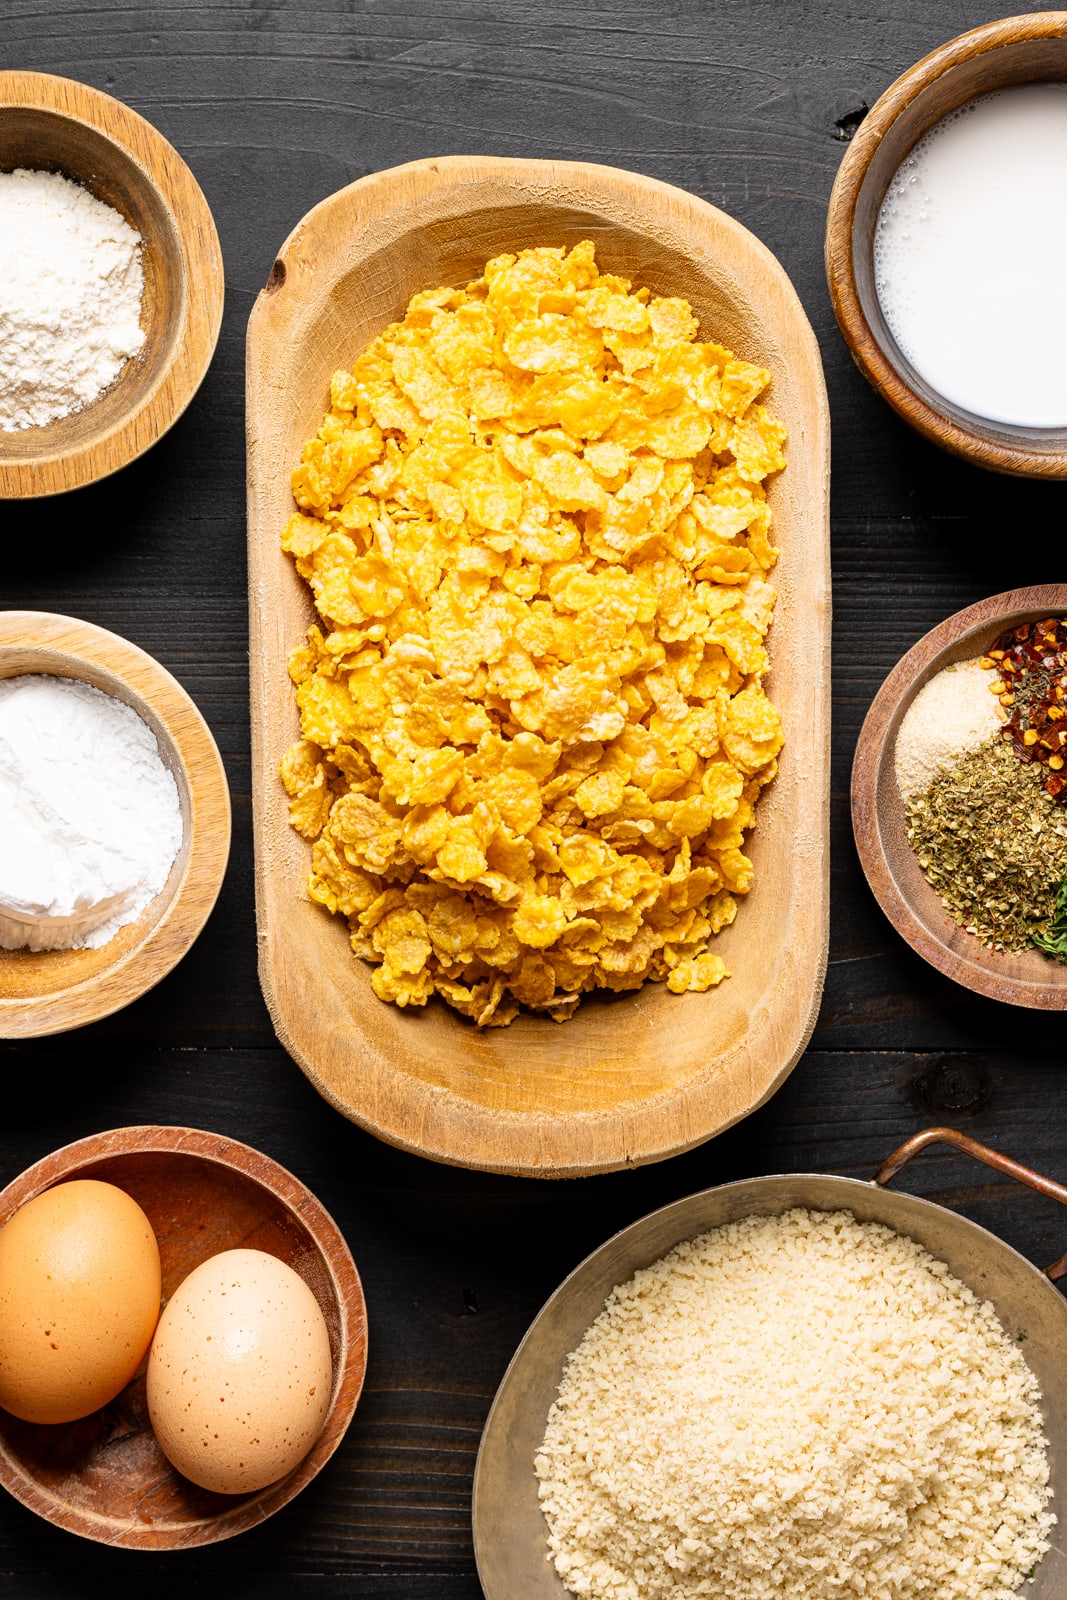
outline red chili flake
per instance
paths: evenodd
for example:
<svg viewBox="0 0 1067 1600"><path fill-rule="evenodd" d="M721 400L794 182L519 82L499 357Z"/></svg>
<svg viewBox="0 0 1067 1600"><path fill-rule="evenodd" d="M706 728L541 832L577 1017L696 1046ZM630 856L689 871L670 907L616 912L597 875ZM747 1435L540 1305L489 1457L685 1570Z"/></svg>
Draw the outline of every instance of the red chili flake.
<svg viewBox="0 0 1067 1600"><path fill-rule="evenodd" d="M1061 618L1049 618L1031 623L1022 623L1002 634L984 656L998 676L1011 679L1011 693L1002 693L999 703L1011 712L1003 728L1004 737L1011 738L1015 756L1026 764L1037 762L1049 770L1042 787L1058 802L1067 805L1067 779L1059 774L1063 763L1061 752L1067 749L1067 725L1057 726L1064 718L1063 700L1067 699L1067 621ZM1027 745L1023 736L1029 729L1038 736Z"/></svg>

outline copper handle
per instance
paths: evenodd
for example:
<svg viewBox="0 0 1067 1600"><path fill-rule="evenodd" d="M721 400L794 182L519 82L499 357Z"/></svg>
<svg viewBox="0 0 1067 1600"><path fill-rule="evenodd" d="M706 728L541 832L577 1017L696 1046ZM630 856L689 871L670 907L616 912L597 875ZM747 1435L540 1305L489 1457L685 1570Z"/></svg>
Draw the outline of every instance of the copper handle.
<svg viewBox="0 0 1067 1600"><path fill-rule="evenodd" d="M1055 1200L1067 1206L1067 1187L992 1149L951 1128L938 1127L924 1130L916 1134L901 1146L884 1162L872 1180L875 1184L884 1186L918 1153L935 1143L951 1145L965 1154ZM1046 1269L1046 1277L1055 1281L1067 1275L1067 1251L1063 1256Z"/></svg>

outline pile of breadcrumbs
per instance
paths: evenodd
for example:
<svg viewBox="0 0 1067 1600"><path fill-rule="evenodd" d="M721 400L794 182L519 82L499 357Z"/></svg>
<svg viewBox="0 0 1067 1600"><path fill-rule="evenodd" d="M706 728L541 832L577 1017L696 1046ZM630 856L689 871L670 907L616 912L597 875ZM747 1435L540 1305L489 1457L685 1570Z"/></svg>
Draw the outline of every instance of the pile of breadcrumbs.
<svg viewBox="0 0 1067 1600"><path fill-rule="evenodd" d="M554 1563L568 1590L597 1600L922 1600L1009 1600L1049 1546L1049 1471L1037 1382L993 1311L914 1241L848 1214L794 1210L781 1217L751 1217L687 1242L616 1289L569 1361L536 1463Z"/></svg>

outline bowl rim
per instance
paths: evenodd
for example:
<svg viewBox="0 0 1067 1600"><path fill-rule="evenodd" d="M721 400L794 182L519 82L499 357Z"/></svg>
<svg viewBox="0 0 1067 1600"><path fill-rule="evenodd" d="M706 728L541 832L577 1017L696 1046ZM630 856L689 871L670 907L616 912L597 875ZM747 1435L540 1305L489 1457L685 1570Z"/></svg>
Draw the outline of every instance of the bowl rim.
<svg viewBox="0 0 1067 1600"><path fill-rule="evenodd" d="M930 965L963 987L989 998L1032 1009L1067 1010L1067 983L1041 982L1006 971L996 972L968 960L937 939L900 890L884 844L878 799L879 777L884 761L891 757L887 736L897 709L912 702L927 668L946 650L979 629L994 635L1010 624L1011 614L1067 614L1067 584L1047 584L1007 591L954 613L918 640L899 660L876 694L863 723L853 759L850 792L851 815L856 848L866 880L881 909L900 937Z"/></svg>
<svg viewBox="0 0 1067 1600"><path fill-rule="evenodd" d="M340 1227L310 1189L288 1169L258 1150L226 1135L180 1125L137 1125L98 1132L63 1146L34 1162L0 1191L0 1228L27 1201L60 1183L70 1180L87 1165L124 1156L182 1154L239 1172L268 1191L295 1216L313 1240L325 1266L339 1313L341 1348L330 1407L320 1435L306 1456L285 1478L234 1505L194 1531L127 1528L63 1503L61 1520L57 1515L57 1502L13 1461L0 1438L0 1484L31 1511L75 1534L107 1545L154 1551L195 1548L224 1540L258 1525L294 1498L321 1470L338 1448L352 1420L365 1381L368 1341L366 1303L358 1270Z"/></svg>
<svg viewBox="0 0 1067 1600"><path fill-rule="evenodd" d="M0 459L0 498L30 498L66 492L110 476L146 452L177 422L197 392L211 362L220 331L224 297L224 267L216 226L205 197L185 160L151 123L116 98L81 82L52 74L19 70L0 70L0 107L7 111L41 111L88 128L121 151L156 193L170 219L182 258L181 317L171 348L152 386L133 410L124 414L104 433L71 450L53 449L15 461Z"/></svg>
<svg viewBox="0 0 1067 1600"><path fill-rule="evenodd" d="M642 1260L602 1277L608 1286L586 1329L597 1316L613 1289L684 1242L729 1223L729 1216L715 1223L697 1220L692 1226L685 1219L724 1200L729 1211L729 1197L751 1196L752 1208L737 1215L782 1215L794 1206L815 1211L853 1209L859 1198L877 1200L880 1217L860 1219L878 1221L902 1236L915 1238L907 1225L907 1218L947 1216L981 1249L1010 1259L1043 1296L1047 1290L1067 1314L1065 1298L1043 1272L1004 1239L958 1211L931 1198L840 1173L804 1172L759 1174L702 1189L656 1207L610 1235L574 1266L545 1300L529 1324L494 1393L479 1444L472 1487L471 1516L475 1561L486 1600L512 1600L488 1570L488 1553L499 1544L501 1500L505 1498L511 1518L526 1514L517 1510L514 1493L489 1473L489 1459L496 1446L495 1435L506 1421L507 1392L522 1375L547 1331L546 1349L559 1354L560 1376L573 1349L559 1349L558 1331L551 1327L551 1313L627 1241L654 1234L668 1222L670 1242L656 1242L651 1255L642 1250ZM790 1198L783 1191L816 1184L834 1199ZM544 1528L545 1566L549 1565L547 1522ZM918 1239L921 1246L937 1258L937 1252ZM570 1598L560 1581L561 1600ZM766 1197L770 1210L758 1209ZM979 1299L989 1298L976 1287Z"/></svg>
<svg viewBox="0 0 1067 1600"><path fill-rule="evenodd" d="M56 992L12 999L0 997L0 1038L29 1038L62 1032L100 1020L142 996L172 970L196 941L215 904L225 875L231 840L231 812L229 790L221 756L208 725L188 693L155 658L125 639L94 624L48 612L0 611L0 668L10 651L43 651L68 662L76 678L78 665L87 665L118 680L156 715L175 750L189 795L188 850L183 874L165 911L137 942L130 944L111 965Z"/></svg>
<svg viewBox="0 0 1067 1600"><path fill-rule="evenodd" d="M456 155L419 160L368 175L313 206L286 238L248 320L247 407L249 589L252 665L252 770L260 981L276 1033L290 1055L323 1097L341 1113L390 1145L432 1160L500 1174L546 1178L584 1176L658 1161L707 1141L765 1103L795 1067L814 1029L825 976L828 914L827 783L830 579L822 529L828 509L828 415L818 346L797 292L781 263L744 224L694 194L651 177L596 163ZM751 1021L731 1061L730 1082L748 1087L729 1098L712 1072L638 1101L572 1110L495 1107L397 1069L369 1028L347 1033L336 1048L350 1051L341 1064L324 1056L322 1041L342 1037L309 1023L279 952L280 904L274 830L278 822L277 777L260 703L286 660L266 564L275 560L277 527L264 509L271 498L264 465L271 431L261 417L260 395L280 382L267 360L269 344L292 314L285 309L290 293L335 266L349 271L354 244L369 227L443 205L442 196L471 197L470 211L483 207L487 187L497 189L491 205L603 206L619 227L691 231L707 255L728 240L735 254L724 258L733 277L766 273L767 299L792 343L794 369L808 375L813 394L793 437L810 464L813 511L795 513L798 528L819 526L817 547L808 559L813 611L820 629L818 652L804 680L823 722L810 733L810 785L801 848L816 898L795 1001L777 1021L760 1014L757 1041ZM801 750L799 729L794 735L794 762Z"/></svg>
<svg viewBox="0 0 1067 1600"><path fill-rule="evenodd" d="M872 162L883 137L898 117L945 74L957 66L1008 46L1046 38L1067 39L1067 11L1043 11L991 21L946 41L905 71L883 92L860 123L839 165L829 200L824 249L825 274L835 317L854 361L870 384L907 423L933 443L979 466L1006 474L1056 480L1067 478L1067 437L1059 449L1037 451L1010 441L1010 424L989 424L1009 431L995 438L968 428L955 410L937 410L906 378L885 352L864 311L856 285L853 250L856 209Z"/></svg>

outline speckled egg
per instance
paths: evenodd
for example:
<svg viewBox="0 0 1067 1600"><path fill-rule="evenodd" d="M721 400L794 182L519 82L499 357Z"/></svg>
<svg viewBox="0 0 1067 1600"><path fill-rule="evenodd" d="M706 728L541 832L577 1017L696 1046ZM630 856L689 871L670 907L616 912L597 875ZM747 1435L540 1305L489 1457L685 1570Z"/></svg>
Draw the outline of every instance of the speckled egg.
<svg viewBox="0 0 1067 1600"><path fill-rule="evenodd" d="M256 1250L240 1249L220 1253L200 1265L182 1282L162 1313L152 1345L147 1374L147 1399L153 1429L163 1453L178 1471L205 1489L228 1494L253 1492L287 1475L310 1449L322 1430L331 1396L332 1370L328 1333L320 1307L303 1279L277 1257Z"/></svg>
<svg viewBox="0 0 1067 1600"><path fill-rule="evenodd" d="M36 1423L62 1423L85 1417L114 1399L134 1375L148 1347L159 1314L161 1277L158 1245L150 1221L130 1195L110 1184L93 1180L75 1180L55 1186L24 1204L0 1231L0 1406L19 1418Z"/></svg>

